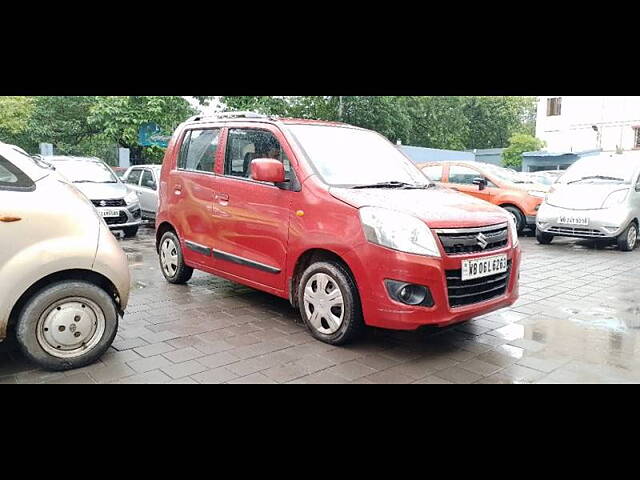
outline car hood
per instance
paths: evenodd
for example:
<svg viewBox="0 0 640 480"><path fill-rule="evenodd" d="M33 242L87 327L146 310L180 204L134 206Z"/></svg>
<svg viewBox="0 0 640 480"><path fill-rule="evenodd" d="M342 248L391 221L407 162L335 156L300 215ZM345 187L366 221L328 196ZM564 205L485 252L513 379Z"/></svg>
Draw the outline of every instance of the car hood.
<svg viewBox="0 0 640 480"><path fill-rule="evenodd" d="M556 187L555 191L548 196L546 203L552 206L569 209L580 210L586 210L601 209L608 196L615 191L628 189L630 185L619 184L590 184L580 183L582 184L561 185Z"/></svg>
<svg viewBox="0 0 640 480"><path fill-rule="evenodd" d="M508 183L509 187L516 190L527 191L539 191L547 193L550 189L550 186L539 183L531 182L533 183Z"/></svg>
<svg viewBox="0 0 640 480"><path fill-rule="evenodd" d="M73 185L91 200L123 199L127 195L128 191L127 187L121 183L74 183Z"/></svg>
<svg viewBox="0 0 640 480"><path fill-rule="evenodd" d="M336 198L356 208L360 208L368 206L384 208L410 214L423 220L432 228L463 228L493 225L506 222L509 218L507 213L502 209L482 200L441 187L426 189L407 190L389 189L355 189L331 188L330 193Z"/></svg>

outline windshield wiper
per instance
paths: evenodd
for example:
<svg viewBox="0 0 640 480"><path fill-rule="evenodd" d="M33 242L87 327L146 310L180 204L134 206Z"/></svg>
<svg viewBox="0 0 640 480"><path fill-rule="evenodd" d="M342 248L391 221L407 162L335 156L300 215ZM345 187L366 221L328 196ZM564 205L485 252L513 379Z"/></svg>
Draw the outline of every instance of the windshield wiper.
<svg viewBox="0 0 640 480"><path fill-rule="evenodd" d="M354 189L363 189L386 188L409 189L424 189L433 187L436 184L410 184L405 182L397 181L391 181L387 182L383 182L372 184L364 185L360 185L352 187Z"/></svg>
<svg viewBox="0 0 640 480"><path fill-rule="evenodd" d="M583 177L580 179L569 182L566 184L571 184L579 182L585 180L593 179L610 180L624 182L624 179L616 177L605 176L601 176L597 175L595 176L591 176Z"/></svg>

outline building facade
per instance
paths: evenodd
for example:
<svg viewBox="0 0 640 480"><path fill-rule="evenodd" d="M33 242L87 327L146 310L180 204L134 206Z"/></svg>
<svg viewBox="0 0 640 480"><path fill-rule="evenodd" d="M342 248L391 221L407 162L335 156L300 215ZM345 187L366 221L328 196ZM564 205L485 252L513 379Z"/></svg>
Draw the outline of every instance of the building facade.
<svg viewBox="0 0 640 480"><path fill-rule="evenodd" d="M640 149L640 96L544 96L538 98L536 136L547 143L544 150L548 152L572 153L596 150L607 152L625 151Z"/></svg>

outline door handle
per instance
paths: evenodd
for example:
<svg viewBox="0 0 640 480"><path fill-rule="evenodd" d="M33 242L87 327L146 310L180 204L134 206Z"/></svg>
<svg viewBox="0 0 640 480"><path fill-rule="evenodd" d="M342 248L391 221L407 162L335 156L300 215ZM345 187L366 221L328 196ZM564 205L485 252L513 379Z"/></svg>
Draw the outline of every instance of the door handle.
<svg viewBox="0 0 640 480"><path fill-rule="evenodd" d="M215 196L215 200L219 203L223 205L225 205L228 203L229 199L229 195L224 193L216 193Z"/></svg>
<svg viewBox="0 0 640 480"><path fill-rule="evenodd" d="M178 196L182 194L182 186L180 185L175 185L174 188L174 194Z"/></svg>
<svg viewBox="0 0 640 480"><path fill-rule="evenodd" d="M0 216L0 222L5 223L11 223L21 221L21 218L17 217L7 216Z"/></svg>

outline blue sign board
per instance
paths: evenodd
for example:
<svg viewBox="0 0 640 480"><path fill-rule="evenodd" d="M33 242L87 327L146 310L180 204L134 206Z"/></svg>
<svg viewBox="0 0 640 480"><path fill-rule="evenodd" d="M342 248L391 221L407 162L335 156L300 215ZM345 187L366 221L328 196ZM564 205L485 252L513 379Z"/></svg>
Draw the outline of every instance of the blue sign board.
<svg viewBox="0 0 640 480"><path fill-rule="evenodd" d="M140 126L138 143L142 146L157 146L165 148L167 147L171 136L162 131L158 125L154 123L146 123Z"/></svg>

